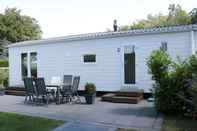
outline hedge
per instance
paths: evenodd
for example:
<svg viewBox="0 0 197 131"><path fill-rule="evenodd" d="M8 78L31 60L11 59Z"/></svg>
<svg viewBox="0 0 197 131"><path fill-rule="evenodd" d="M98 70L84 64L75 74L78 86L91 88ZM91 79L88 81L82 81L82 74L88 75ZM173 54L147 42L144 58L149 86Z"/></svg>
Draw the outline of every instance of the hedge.
<svg viewBox="0 0 197 131"><path fill-rule="evenodd" d="M9 65L8 61L4 59L0 59L0 67L8 67Z"/></svg>

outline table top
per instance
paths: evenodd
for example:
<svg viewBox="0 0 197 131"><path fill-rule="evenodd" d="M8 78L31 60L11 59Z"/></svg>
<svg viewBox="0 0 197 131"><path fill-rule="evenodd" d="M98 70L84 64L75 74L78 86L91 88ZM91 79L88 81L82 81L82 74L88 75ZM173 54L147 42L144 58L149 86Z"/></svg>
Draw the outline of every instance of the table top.
<svg viewBox="0 0 197 131"><path fill-rule="evenodd" d="M58 88L62 86L71 86L71 84L57 84L59 85L55 84L47 84L46 87L57 87Z"/></svg>

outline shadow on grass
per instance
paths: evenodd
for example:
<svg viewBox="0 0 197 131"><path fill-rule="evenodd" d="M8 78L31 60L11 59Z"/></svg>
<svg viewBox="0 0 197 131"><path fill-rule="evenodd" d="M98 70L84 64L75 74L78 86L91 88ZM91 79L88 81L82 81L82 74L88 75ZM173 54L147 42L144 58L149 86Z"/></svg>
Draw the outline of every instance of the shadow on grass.
<svg viewBox="0 0 197 131"><path fill-rule="evenodd" d="M116 108L111 110L110 113L114 114L132 116L146 117L150 117L154 118L157 114L157 113L154 108L155 107L144 107L128 108L123 108L119 107L121 108Z"/></svg>
<svg viewBox="0 0 197 131"><path fill-rule="evenodd" d="M197 120L187 117L179 116L171 116L167 115L164 117L164 121L163 123L162 130L160 131L197 131Z"/></svg>

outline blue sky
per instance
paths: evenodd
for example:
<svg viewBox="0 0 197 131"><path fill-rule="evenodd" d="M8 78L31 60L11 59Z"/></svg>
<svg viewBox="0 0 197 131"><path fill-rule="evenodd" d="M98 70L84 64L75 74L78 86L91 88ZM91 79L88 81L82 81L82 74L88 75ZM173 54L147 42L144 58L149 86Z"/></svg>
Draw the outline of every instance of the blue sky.
<svg viewBox="0 0 197 131"><path fill-rule="evenodd" d="M153 14L161 12L161 13L166 14L168 10L168 5L173 3L181 5L185 10L190 11L192 8L197 7L197 0L0 0L0 12L3 12L5 8L10 7L16 7L22 10L22 14L28 15L37 19L40 25L43 32L43 38L62 36L73 34L75 34L105 31L108 28L112 29L113 20L117 19L119 25L128 24L140 19L146 18L147 14Z"/></svg>

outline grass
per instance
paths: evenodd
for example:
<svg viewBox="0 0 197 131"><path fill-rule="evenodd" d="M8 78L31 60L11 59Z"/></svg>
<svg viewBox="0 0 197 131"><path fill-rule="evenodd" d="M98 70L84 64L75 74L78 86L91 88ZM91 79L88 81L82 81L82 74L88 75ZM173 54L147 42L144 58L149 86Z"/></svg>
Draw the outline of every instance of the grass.
<svg viewBox="0 0 197 131"><path fill-rule="evenodd" d="M165 116L164 121L162 128L162 131L197 131L197 120L196 120L189 118L183 117L169 116Z"/></svg>
<svg viewBox="0 0 197 131"><path fill-rule="evenodd" d="M64 123L63 121L49 119L38 117L34 117L23 115L21 115L13 113L6 113L0 112L0 131L49 131L60 125Z"/></svg>
<svg viewBox="0 0 197 131"><path fill-rule="evenodd" d="M129 129L119 128L115 131L138 131L134 129Z"/></svg>

